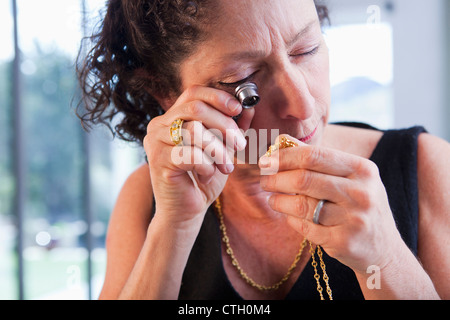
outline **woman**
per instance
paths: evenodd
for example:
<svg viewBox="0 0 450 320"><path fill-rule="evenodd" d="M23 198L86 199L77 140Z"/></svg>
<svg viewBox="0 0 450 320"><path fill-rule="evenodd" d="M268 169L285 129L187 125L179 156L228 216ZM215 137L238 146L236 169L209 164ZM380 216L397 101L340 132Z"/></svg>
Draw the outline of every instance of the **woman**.
<svg viewBox="0 0 450 320"><path fill-rule="evenodd" d="M213 298L278 299L323 298L346 299L433 299L450 297L450 253L448 249L450 172L449 168L450 149L447 143L426 133L420 128L384 132L362 125L328 125L330 98L328 52L321 33L321 24L326 18L326 8L311 0L253 1L143 1L110 0L102 27L79 75L89 106L83 117L84 122L107 122L120 113L124 117L114 130L123 138L143 142L148 162L131 175L123 187L111 217L107 240L108 259L105 283L100 297L106 299L204 299ZM255 108L245 110L233 95L236 86L249 81L257 84L261 101ZM271 153L264 155L275 133L280 134ZM243 132L257 132L258 142L246 140ZM255 145L261 158L257 162L250 159ZM248 160L239 162L239 153Z"/></svg>

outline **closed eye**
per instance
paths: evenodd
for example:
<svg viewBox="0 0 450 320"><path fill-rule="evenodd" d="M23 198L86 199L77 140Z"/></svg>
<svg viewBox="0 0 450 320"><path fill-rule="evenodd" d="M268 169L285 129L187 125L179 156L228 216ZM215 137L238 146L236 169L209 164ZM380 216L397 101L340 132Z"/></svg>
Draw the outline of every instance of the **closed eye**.
<svg viewBox="0 0 450 320"><path fill-rule="evenodd" d="M316 47L311 50L307 52L297 53L290 54L290 56L294 57L298 57L312 55L316 54L318 52L319 46Z"/></svg>
<svg viewBox="0 0 450 320"><path fill-rule="evenodd" d="M219 82L218 81L219 85L226 87L236 87L252 79L256 73L256 72L245 78L235 82Z"/></svg>

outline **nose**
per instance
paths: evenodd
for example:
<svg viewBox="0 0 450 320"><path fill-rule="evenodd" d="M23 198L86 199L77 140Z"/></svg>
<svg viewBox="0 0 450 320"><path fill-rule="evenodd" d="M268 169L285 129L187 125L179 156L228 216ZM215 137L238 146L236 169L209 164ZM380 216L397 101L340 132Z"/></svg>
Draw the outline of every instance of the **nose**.
<svg viewBox="0 0 450 320"><path fill-rule="evenodd" d="M289 66L284 66L278 71L273 88L278 92L274 92L271 96L274 101L271 105L276 109L275 112L283 119L290 119L294 118L300 120L305 120L310 118L313 114L315 103L315 99L312 94L309 86L307 73L295 65L290 64Z"/></svg>

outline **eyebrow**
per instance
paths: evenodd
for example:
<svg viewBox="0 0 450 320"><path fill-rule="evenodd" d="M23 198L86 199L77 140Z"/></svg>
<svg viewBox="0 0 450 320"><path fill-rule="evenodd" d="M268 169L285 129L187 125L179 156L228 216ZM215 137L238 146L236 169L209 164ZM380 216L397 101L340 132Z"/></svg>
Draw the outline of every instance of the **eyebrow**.
<svg viewBox="0 0 450 320"><path fill-rule="evenodd" d="M235 60L256 59L266 54L263 50L256 50L254 51L248 51L234 52L224 56L221 60L223 61L230 60ZM292 47L299 39L307 33L315 26L320 22L318 20L314 20L304 25L306 26L291 39L286 42L288 48Z"/></svg>
<svg viewBox="0 0 450 320"><path fill-rule="evenodd" d="M314 20L310 22L304 27L304 28L291 39L287 42L286 43L287 47L291 47L303 36L307 33L320 22L318 20Z"/></svg>

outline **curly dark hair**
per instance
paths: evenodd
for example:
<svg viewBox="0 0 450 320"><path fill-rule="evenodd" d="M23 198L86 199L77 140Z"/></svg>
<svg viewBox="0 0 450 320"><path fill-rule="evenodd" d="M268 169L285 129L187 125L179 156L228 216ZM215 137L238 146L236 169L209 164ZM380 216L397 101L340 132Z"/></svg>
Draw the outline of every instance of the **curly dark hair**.
<svg viewBox="0 0 450 320"><path fill-rule="evenodd" d="M89 40L94 45L87 54L83 55L83 43L77 61L77 72L83 97L77 109L77 114L85 129L90 129L93 124L105 124L112 133L127 141L142 142L146 134L146 128L150 120L164 112L155 97L162 97L179 93L181 83L177 67L182 60L190 54L203 39L202 24L209 19L208 4L215 0L108 0L106 13L98 32L82 42ZM321 23L329 20L327 7L315 0L316 7ZM112 127L113 119L119 115L120 120Z"/></svg>

